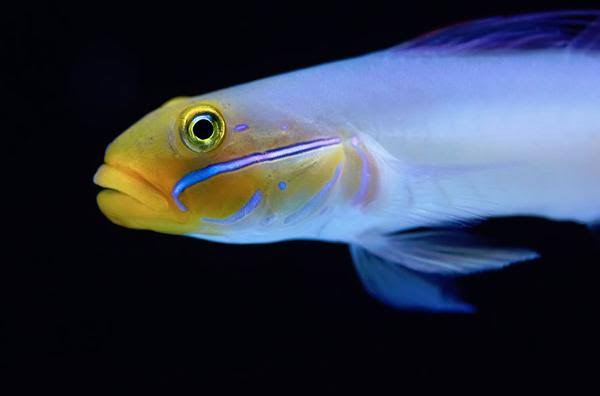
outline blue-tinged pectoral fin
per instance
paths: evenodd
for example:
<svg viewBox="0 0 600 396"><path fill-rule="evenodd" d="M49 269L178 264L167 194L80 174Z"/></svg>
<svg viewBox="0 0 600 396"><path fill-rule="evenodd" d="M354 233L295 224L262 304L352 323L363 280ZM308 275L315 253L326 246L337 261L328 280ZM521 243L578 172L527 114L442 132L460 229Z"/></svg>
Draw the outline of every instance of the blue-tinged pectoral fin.
<svg viewBox="0 0 600 396"><path fill-rule="evenodd" d="M356 245L351 245L350 249L355 266L364 286L371 295L386 304L400 309L429 311L443 313L474 313L476 309L453 294L452 279L437 275L420 273L383 259Z"/></svg>
<svg viewBox="0 0 600 396"><path fill-rule="evenodd" d="M474 312L473 307L462 301L452 293L452 285L458 275L466 275L482 271L498 269L511 264L537 258L538 254L530 249L506 245L494 240L476 234L465 228L435 228L430 230L422 230L385 235L365 235L360 240L360 245L352 245L351 252L358 272L367 290L378 299L397 308L424 310L443 312Z"/></svg>
<svg viewBox="0 0 600 396"><path fill-rule="evenodd" d="M494 239L475 234L467 228L435 228L431 229L403 232L394 234L366 236L361 241L361 245L383 258L389 261L420 272L448 275L465 275L484 271L500 269L512 264L538 258L539 254L531 249L504 244Z"/></svg>

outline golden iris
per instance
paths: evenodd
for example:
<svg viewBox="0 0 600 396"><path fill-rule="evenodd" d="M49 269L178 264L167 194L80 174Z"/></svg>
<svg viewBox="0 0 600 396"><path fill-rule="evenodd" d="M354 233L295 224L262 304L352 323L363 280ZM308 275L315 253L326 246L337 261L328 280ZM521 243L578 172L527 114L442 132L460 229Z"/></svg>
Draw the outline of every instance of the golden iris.
<svg viewBox="0 0 600 396"><path fill-rule="evenodd" d="M198 152L206 152L215 149L221 142L225 134L225 123L223 118L219 112L211 106L205 105L197 105L185 110L182 115L180 126L181 136L184 143L189 149Z"/></svg>

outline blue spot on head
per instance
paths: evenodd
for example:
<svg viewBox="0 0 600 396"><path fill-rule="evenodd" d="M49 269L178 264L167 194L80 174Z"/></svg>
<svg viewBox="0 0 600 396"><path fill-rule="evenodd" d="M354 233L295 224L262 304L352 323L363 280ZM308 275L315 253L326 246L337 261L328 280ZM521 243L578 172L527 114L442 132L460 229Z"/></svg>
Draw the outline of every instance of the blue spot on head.
<svg viewBox="0 0 600 396"><path fill-rule="evenodd" d="M284 190L287 188L287 183L284 181L280 181L278 184L278 188L283 191Z"/></svg>
<svg viewBox="0 0 600 396"><path fill-rule="evenodd" d="M246 124L237 124L234 128L235 131L237 132L241 132L246 130L250 127Z"/></svg>

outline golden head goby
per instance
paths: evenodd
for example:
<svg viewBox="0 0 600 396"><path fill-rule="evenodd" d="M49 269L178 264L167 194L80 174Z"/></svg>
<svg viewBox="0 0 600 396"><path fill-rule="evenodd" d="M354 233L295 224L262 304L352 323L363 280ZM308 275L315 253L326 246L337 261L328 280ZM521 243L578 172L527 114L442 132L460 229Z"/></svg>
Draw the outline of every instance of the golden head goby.
<svg viewBox="0 0 600 396"><path fill-rule="evenodd" d="M194 97L176 97L138 121L110 144L94 182L105 188L98 196L99 208L114 224L229 243L257 243L296 239L309 239L349 243L355 268L369 293L393 307L448 312L471 312L474 308L453 294L445 277L494 269L537 257L537 253L526 247L511 246L479 236L469 226L487 217L521 215L573 220L593 226L600 218L600 34L600 11L568 11L483 20L442 29L393 48L360 57L305 69Z"/></svg>
<svg viewBox="0 0 600 396"><path fill-rule="evenodd" d="M98 204L105 215L115 223L131 228L148 229L165 233L182 234L235 243L261 242L275 239L310 238L316 227L324 227L324 212L348 205L363 207L373 198L377 180L369 158L355 137L338 128L327 128L285 116L275 117L272 111L265 118L223 99L195 98L178 98L168 102L139 121L110 144L105 154L105 163L97 172L94 182L107 189L98 194Z"/></svg>

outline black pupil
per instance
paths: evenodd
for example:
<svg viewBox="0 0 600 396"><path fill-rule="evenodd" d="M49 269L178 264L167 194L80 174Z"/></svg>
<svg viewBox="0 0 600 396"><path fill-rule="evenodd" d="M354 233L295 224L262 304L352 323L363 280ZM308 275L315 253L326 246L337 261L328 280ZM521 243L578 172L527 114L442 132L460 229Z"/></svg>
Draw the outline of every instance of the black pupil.
<svg viewBox="0 0 600 396"><path fill-rule="evenodd" d="M213 125L211 121L207 119L200 119L193 125L192 130L193 134L199 139L205 140L211 137L213 133L214 129Z"/></svg>

